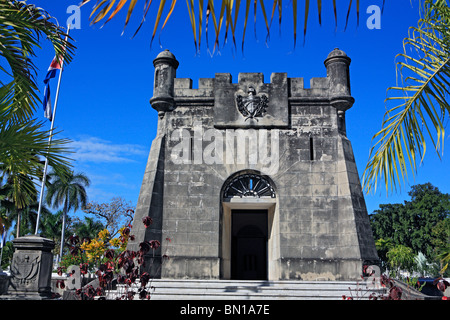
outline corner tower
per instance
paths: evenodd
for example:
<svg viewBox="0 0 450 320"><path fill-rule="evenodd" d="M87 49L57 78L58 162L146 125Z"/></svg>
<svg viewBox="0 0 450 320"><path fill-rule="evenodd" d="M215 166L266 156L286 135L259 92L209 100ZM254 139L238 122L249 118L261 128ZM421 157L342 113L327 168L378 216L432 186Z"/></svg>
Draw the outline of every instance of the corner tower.
<svg viewBox="0 0 450 320"><path fill-rule="evenodd" d="M147 256L147 271L160 278L297 280L356 280L362 273L363 265L376 263L378 259L351 144L346 135L345 113L351 108L355 100L351 95L349 69L351 60L342 50L334 49L325 60L327 77L311 79L310 89L304 89L304 78L288 78L286 73L273 73L267 83L262 73L240 73L237 82L233 82L230 73L217 73L213 79L199 79L198 89L192 89L192 80L176 78L177 61L172 53L164 50L155 60L155 80L153 98L149 101L159 114L157 134L152 144L135 214L133 229L136 238L127 246L131 250L139 250L139 242L154 240L161 241L161 247ZM147 215L153 219L153 224L146 229L141 222Z"/></svg>

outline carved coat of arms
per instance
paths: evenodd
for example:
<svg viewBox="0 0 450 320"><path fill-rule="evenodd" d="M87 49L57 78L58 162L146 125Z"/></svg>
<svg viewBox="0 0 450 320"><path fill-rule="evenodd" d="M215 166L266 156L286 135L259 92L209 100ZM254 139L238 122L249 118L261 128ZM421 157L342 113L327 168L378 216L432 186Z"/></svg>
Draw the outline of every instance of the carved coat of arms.
<svg viewBox="0 0 450 320"><path fill-rule="evenodd" d="M248 96L236 94L236 99L237 107L240 113L245 117L245 121L249 119L254 119L258 121L257 117L262 117L265 113L268 106L268 97L265 93L261 93L257 94L255 89L251 86L248 87Z"/></svg>
<svg viewBox="0 0 450 320"><path fill-rule="evenodd" d="M11 266L11 272L12 276L11 281L17 285L24 286L28 286L36 281L39 269L40 261L40 257L36 255L30 254L20 254L17 258L13 260L13 264Z"/></svg>

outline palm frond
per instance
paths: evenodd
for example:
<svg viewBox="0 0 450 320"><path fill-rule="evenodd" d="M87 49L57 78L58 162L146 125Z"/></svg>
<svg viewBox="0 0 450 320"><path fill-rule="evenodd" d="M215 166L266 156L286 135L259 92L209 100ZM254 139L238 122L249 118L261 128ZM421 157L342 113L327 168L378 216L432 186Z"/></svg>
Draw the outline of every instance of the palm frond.
<svg viewBox="0 0 450 320"><path fill-rule="evenodd" d="M66 62L70 62L75 47L71 43L71 38L66 41L64 28L60 27L46 11L24 2L9 1L0 1L0 56L4 58L0 70L6 80L0 83L0 174L2 178L7 176L13 187L12 198L16 207L20 209L31 202L36 193L35 184L42 176L43 165L40 159L47 157L50 165L58 169L64 168L69 165L69 159L64 156L68 151L65 147L67 140L54 139L52 147L48 146L49 136L56 134L43 129L43 124L31 119L40 101L36 81L37 68L33 63L32 58L36 56L35 50L40 48L40 40L50 41L58 57L64 57Z"/></svg>
<svg viewBox="0 0 450 320"><path fill-rule="evenodd" d="M193 33L194 43L196 51L200 48L204 29L206 36L207 46L209 51L208 36L208 30L209 18L212 18L214 23L215 39L214 51L218 47L219 41L219 36L223 30L223 43L227 43L228 33L230 30L233 40L233 44L236 48L236 33L238 26L238 22L243 22L242 36L241 41L243 50L244 42L248 19L250 15L250 8L252 0L245 0L244 17L239 18L242 0L222 0L220 3L220 12L215 10L215 5L214 0L208 0L205 7L205 0L186 0L188 14ZM116 0L103 0L97 2L93 7L91 13L91 22L94 24L106 19L105 24L116 16L123 8L128 1L129 5L125 20L124 29L128 24L132 13L138 0L120 0L116 5ZM256 19L258 11L261 11L263 20L267 34L266 41L270 38L270 28L276 9L278 12L280 29L281 31L282 9L282 0L271 0L268 4L263 0L253 0L253 13L256 38ZM157 12L154 17L155 22L153 27L152 42L158 30L162 31L172 15L178 1L172 0L168 13L165 13L166 5L166 0L160 0ZM293 36L294 48L297 40L297 26L298 4L298 0L292 0ZM347 12L345 29L347 27L351 10L355 7L357 22L359 25L360 0L350 0ZM304 18L303 33L305 41L309 18L310 0L305 0L304 7ZM142 20L133 36L134 37L141 27L147 15L152 0L145 0ZM322 25L323 0L317 0L317 4L319 24ZM334 13L334 18L337 26L338 17L337 12L337 1L333 0L331 7ZM270 16L266 10L266 6L272 4L272 11ZM92 0L83 0L80 7L91 1ZM160 20L165 16L163 25L160 28Z"/></svg>
<svg viewBox="0 0 450 320"><path fill-rule="evenodd" d="M4 121L0 121L0 174L7 177L11 182L14 187L12 197L18 208L23 208L36 193L35 186L42 177L43 167L42 158L47 157L49 165L58 169L70 166L70 159L61 155L70 152L66 146L70 140L62 139L54 139L52 145L48 147L48 136L53 133L43 130L43 123L35 120L30 120L16 123Z"/></svg>
<svg viewBox="0 0 450 320"><path fill-rule="evenodd" d="M388 97L385 103L392 102L397 104L387 111L380 131L373 136L375 143L371 150L369 160L363 175L363 185L367 191L376 190L379 179L384 179L386 191L397 189L398 184L408 179L408 172L415 174L425 155L429 140L438 156L443 152L445 133L444 121L448 116L450 109L448 98L450 93L450 50L449 46L450 32L450 9L445 0L425 0L424 5L424 10L417 27L411 27L408 36L404 41L404 52L398 55L397 67L400 85L388 89Z"/></svg>
<svg viewBox="0 0 450 320"><path fill-rule="evenodd" d="M2 111L8 111L7 117L19 121L30 118L36 109L39 98L36 93L38 89L36 83L36 78L37 68L33 63L31 58L35 56L35 49L40 47L40 39L43 38L51 42L58 56L64 55L65 61L70 62L75 47L71 43L71 38L67 41L64 40L65 33L64 29L52 21L53 18L43 9L17 1L0 1L0 56L5 58L6 65L0 66L0 72L3 72L7 79L11 79L6 83L0 83L1 88L7 86L7 93L3 89L1 98L8 94L8 107Z"/></svg>

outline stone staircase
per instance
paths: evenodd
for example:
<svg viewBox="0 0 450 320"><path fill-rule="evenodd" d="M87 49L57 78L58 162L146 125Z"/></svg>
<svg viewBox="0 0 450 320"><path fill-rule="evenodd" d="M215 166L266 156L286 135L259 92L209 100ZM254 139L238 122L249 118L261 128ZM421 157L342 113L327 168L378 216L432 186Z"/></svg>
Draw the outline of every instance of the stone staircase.
<svg viewBox="0 0 450 320"><path fill-rule="evenodd" d="M378 296L386 293L386 289L371 289L366 287L366 282L362 280L360 281L249 281L227 280L183 280L155 279L147 287L150 285L154 287L151 297L152 300L260 300L269 299L273 300L277 299L290 300L342 300L344 295L356 299L369 299L370 294L374 293ZM122 294L125 290L124 286L118 285L116 290L109 291L107 295L107 299L113 299ZM133 290L136 291L140 284L133 285ZM134 299L140 299L136 295Z"/></svg>

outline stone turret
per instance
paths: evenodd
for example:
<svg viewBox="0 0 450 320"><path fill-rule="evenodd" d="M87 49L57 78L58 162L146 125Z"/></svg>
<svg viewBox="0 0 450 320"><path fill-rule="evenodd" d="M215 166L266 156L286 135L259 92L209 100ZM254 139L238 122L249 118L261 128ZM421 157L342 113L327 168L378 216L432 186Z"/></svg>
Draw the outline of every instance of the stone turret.
<svg viewBox="0 0 450 320"><path fill-rule="evenodd" d="M335 48L328 56L324 63L327 69L327 77L329 80L330 104L338 110L339 122L339 128L341 132L345 134L345 112L354 105L355 100L351 95L350 83L349 68L351 60L344 51Z"/></svg>
<svg viewBox="0 0 450 320"><path fill-rule="evenodd" d="M174 80L176 76L176 70L179 64L174 55L168 50L164 50L154 59L153 63L155 68L154 85L153 97L149 100L153 108L158 111L159 118L162 118L167 111L172 111L174 106Z"/></svg>

